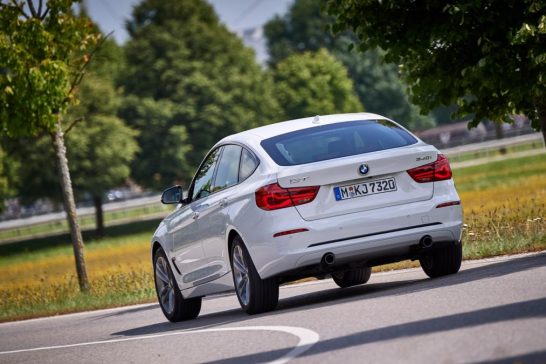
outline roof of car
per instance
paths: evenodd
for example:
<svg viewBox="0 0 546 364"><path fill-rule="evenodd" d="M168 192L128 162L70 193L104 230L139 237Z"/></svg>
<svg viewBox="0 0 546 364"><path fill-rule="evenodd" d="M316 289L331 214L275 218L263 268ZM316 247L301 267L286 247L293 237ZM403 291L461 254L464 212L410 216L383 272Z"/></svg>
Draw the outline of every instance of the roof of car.
<svg viewBox="0 0 546 364"><path fill-rule="evenodd" d="M221 140L219 143L242 141L253 139L258 142L279 135L290 132L317 126L359 120L367 120L384 119L386 118L376 114L368 113L348 113L344 114L322 115L286 121L267 125L252 129L228 136Z"/></svg>

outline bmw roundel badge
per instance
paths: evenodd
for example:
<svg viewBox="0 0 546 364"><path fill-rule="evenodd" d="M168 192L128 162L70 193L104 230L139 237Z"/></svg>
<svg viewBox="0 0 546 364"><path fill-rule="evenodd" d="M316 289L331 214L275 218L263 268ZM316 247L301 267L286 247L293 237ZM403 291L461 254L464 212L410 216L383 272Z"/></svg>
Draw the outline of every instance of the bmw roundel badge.
<svg viewBox="0 0 546 364"><path fill-rule="evenodd" d="M369 172L369 168L367 164L362 164L360 165L358 170L360 174L365 175Z"/></svg>

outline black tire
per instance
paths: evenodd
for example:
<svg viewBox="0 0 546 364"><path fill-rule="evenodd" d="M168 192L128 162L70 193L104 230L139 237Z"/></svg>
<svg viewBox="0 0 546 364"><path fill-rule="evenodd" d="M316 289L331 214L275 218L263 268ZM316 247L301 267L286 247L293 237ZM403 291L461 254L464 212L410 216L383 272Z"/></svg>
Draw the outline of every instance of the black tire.
<svg viewBox="0 0 546 364"><path fill-rule="evenodd" d="M176 322L194 319L199 315L202 301L202 297L184 299L177 284L166 255L161 247L155 251L153 260L154 274L154 279L157 297L162 311L166 318L172 322ZM163 279L169 279L166 285ZM167 277L161 274L166 272Z"/></svg>
<svg viewBox="0 0 546 364"><path fill-rule="evenodd" d="M236 294L242 309L249 314L256 314L273 310L278 305L279 285L277 278L261 279L243 242L239 236L234 238L230 251L230 257L232 269L232 273ZM235 268L235 264L234 260L239 258L242 253L243 263L246 267L247 274L245 275L242 270ZM247 294L241 292L238 288L238 281L247 279L245 287L249 290L247 291L242 290Z"/></svg>
<svg viewBox="0 0 546 364"><path fill-rule="evenodd" d="M371 275L371 267L365 267L361 268L352 269L347 271L337 272L332 273L332 277L335 283L341 288L345 288L366 283L369 279Z"/></svg>
<svg viewBox="0 0 546 364"><path fill-rule="evenodd" d="M420 264L423 270L430 278L434 278L457 273L460 268L462 260L462 243L456 243L454 244L439 248L436 249L429 254L420 258Z"/></svg>

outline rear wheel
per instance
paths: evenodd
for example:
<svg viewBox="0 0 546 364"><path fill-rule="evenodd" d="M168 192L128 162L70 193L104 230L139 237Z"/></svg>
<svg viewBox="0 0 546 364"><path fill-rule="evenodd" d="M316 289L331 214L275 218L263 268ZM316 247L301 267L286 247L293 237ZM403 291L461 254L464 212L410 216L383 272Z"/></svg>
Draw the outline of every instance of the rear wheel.
<svg viewBox="0 0 546 364"><path fill-rule="evenodd" d="M255 314L273 310L278 302L279 286L277 278L261 279L241 238L237 236L233 242L231 249L231 262L236 293L240 304L244 311L250 314Z"/></svg>
<svg viewBox="0 0 546 364"><path fill-rule="evenodd" d="M166 255L161 247L154 253L154 277L156 292L161 309L166 318L172 322L177 322L196 318L199 314L201 307L202 297L187 299L183 298L167 259Z"/></svg>
<svg viewBox="0 0 546 364"><path fill-rule="evenodd" d="M360 268L352 269L347 271L339 272L332 273L332 277L334 281L339 287L344 288L357 285L366 283L369 279L371 275L371 267Z"/></svg>
<svg viewBox="0 0 546 364"><path fill-rule="evenodd" d="M419 261L424 272L431 278L443 276L456 273L459 271L462 259L462 243L455 243L455 244L436 249L427 255L420 258Z"/></svg>

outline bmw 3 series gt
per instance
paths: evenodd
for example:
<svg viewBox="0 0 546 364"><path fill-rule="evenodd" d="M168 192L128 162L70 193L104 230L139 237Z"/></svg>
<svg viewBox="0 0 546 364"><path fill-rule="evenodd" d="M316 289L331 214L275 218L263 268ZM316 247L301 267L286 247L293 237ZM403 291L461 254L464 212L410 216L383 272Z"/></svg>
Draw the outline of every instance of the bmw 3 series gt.
<svg viewBox="0 0 546 364"><path fill-rule="evenodd" d="M456 191L449 162L435 147L425 143L397 123L375 114L357 113L313 117L272 124L226 137L213 146L197 170L186 194L179 185L163 191L162 203L177 204L176 209L160 223L152 239L152 255L156 290L161 309L169 321L193 319L200 313L202 296L234 290L244 311L253 314L275 309L278 301L279 284L304 277L330 275L338 286L345 287L367 283L373 266L407 259L418 260L427 276L436 277L459 272L462 255L461 235L462 217L460 200Z"/></svg>

